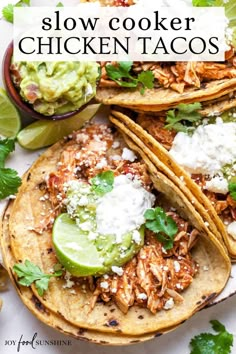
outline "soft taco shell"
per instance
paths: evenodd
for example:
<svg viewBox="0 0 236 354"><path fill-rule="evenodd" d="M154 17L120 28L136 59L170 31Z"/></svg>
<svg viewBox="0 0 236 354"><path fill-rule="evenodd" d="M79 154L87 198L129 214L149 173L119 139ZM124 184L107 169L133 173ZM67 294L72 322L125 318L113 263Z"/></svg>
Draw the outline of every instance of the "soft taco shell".
<svg viewBox="0 0 236 354"><path fill-rule="evenodd" d="M228 235L225 227L222 221L218 216L214 208L207 197L202 192L200 188L191 178L187 172L170 157L167 150L148 133L145 130L126 115L120 112L112 111L111 114L126 128L126 132L135 142L139 146L143 149L147 148L146 152L150 158L150 159L164 174L170 178L187 197L191 201L192 201L197 212L201 215L211 231L218 239L222 238L227 248L232 259L236 258L236 241Z"/></svg>
<svg viewBox="0 0 236 354"><path fill-rule="evenodd" d="M151 333L143 336L139 335L137 338L133 336L127 336L116 334L108 334L94 331L73 325L66 321L63 317L48 310L34 294L30 288L23 287L17 283L13 270L13 267L16 261L11 251L9 232L9 219L13 203L10 202L3 216L1 228L1 243L5 266L9 274L11 280L20 298L27 308L42 322L66 335L73 337L73 338L104 345L127 345L136 344L140 342L146 341L159 336L174 329L175 328L170 328L163 330L160 332Z"/></svg>
<svg viewBox="0 0 236 354"><path fill-rule="evenodd" d="M146 156L142 154L153 178L154 184L158 189L163 190L165 195L178 210L182 214L194 224L202 233L197 245L193 251L194 258L201 266L199 272L191 285L183 294L184 302L175 306L170 311L161 311L154 315L145 309L134 305L125 316L114 304L97 303L92 312L88 303L93 293L84 293L78 285L73 286L77 295L71 294L70 289L63 289L64 280L52 278L48 289L43 297L39 296L34 286L31 287L32 291L46 309L62 318L74 326L113 335L117 334L135 337L149 333L158 332L176 326L188 318L218 294L224 287L230 274L230 262L224 249L220 242L210 234L198 214L190 211L187 199L165 176L161 174ZM47 231L40 236L30 230L32 219L39 220L42 204L39 199L44 195L44 176L56 170L56 166L61 153L65 147L66 142L62 141L50 148L37 160L23 178L23 182L16 199L13 205L9 221L9 234L12 254L17 262L28 259L39 266L47 274L57 261L52 249L51 232ZM207 266L210 270L204 271L202 266Z"/></svg>
<svg viewBox="0 0 236 354"><path fill-rule="evenodd" d="M98 88L96 98L100 102L109 105L116 105L130 107L140 109L144 111L161 111L169 109L181 103L203 102L215 99L232 92L235 90L236 78L212 81L211 82L202 84L201 89L193 88L187 89L181 94L173 90L160 88L156 89L147 89L143 95L141 94L139 89L134 90L123 88Z"/></svg>

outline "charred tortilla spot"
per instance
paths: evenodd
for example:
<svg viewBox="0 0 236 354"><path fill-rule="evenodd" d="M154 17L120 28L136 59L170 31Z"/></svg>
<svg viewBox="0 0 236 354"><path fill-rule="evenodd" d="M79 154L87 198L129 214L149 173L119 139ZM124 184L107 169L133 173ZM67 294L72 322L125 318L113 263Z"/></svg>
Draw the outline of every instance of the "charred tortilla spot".
<svg viewBox="0 0 236 354"><path fill-rule="evenodd" d="M107 316L107 313L104 313L104 316Z"/></svg>
<svg viewBox="0 0 236 354"><path fill-rule="evenodd" d="M48 248L47 250L47 254L51 254L53 251L53 249L52 248Z"/></svg>
<svg viewBox="0 0 236 354"><path fill-rule="evenodd" d="M104 325L107 327L115 327L119 325L119 322L117 320L113 319L111 320L110 320Z"/></svg>
<svg viewBox="0 0 236 354"><path fill-rule="evenodd" d="M161 332L157 332L155 335L155 337L159 337L164 334Z"/></svg>
<svg viewBox="0 0 236 354"><path fill-rule="evenodd" d="M112 313L116 310L114 308L109 310L111 311L110 312Z"/></svg>
<svg viewBox="0 0 236 354"><path fill-rule="evenodd" d="M27 177L27 181L30 181L31 175L31 173L28 173Z"/></svg>
<svg viewBox="0 0 236 354"><path fill-rule="evenodd" d="M206 297L206 301L209 302L214 299L217 294L218 293L214 293L210 294L210 295Z"/></svg>
<svg viewBox="0 0 236 354"><path fill-rule="evenodd" d="M141 316L138 316L138 319L142 320L144 318L143 315L139 315Z"/></svg>
<svg viewBox="0 0 236 354"><path fill-rule="evenodd" d="M31 299L35 306L37 310L43 313L47 313L46 309L43 304L39 301L37 297L33 295Z"/></svg>
<svg viewBox="0 0 236 354"><path fill-rule="evenodd" d="M206 298L205 294L204 296L203 294L202 299L205 300Z"/></svg>
<svg viewBox="0 0 236 354"><path fill-rule="evenodd" d="M134 343L132 344L138 343L141 341L139 340L133 340L129 342L132 343Z"/></svg>
<svg viewBox="0 0 236 354"><path fill-rule="evenodd" d="M81 327L77 333L79 333L77 334L81 336L85 334L86 332L86 330L82 328Z"/></svg>
<svg viewBox="0 0 236 354"><path fill-rule="evenodd" d="M42 191L46 190L47 187L46 182L42 181L44 182L39 183L38 185L38 189Z"/></svg>
<svg viewBox="0 0 236 354"><path fill-rule="evenodd" d="M199 305L203 302L199 301L195 303L197 304L195 305Z"/></svg>

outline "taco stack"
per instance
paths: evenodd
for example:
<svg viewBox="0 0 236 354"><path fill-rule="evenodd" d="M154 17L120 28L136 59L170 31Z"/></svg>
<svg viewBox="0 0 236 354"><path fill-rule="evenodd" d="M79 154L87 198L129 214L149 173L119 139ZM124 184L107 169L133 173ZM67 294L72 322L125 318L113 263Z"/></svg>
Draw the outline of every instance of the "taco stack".
<svg viewBox="0 0 236 354"><path fill-rule="evenodd" d="M234 148L235 136L234 131L235 125L233 112L226 113L220 117L210 116L201 120L201 116L196 112L191 111L195 105L179 105L177 109L158 117L144 114L135 115L129 111L129 114L134 119L130 119L125 113L112 111L113 116L122 126L124 125L133 138L139 137L140 142L151 152L151 160L162 169L167 176L172 179L194 205L197 211L205 218L205 222L215 235L220 238L219 233L221 234L232 258L236 257L236 244L234 231L235 219L235 210L236 204L234 194ZM189 110L186 115L190 117L187 123L184 120L178 121L178 117L183 114L183 110ZM191 123L191 115L195 117ZM180 141L181 138L186 139L186 141ZM205 144L209 144L207 148Z"/></svg>
<svg viewBox="0 0 236 354"><path fill-rule="evenodd" d="M143 150L127 135L108 124L91 124L48 149L34 164L25 175L16 199L9 205L2 222L2 246L5 264L23 302L41 320L51 326L75 337L107 344L127 344L149 339L174 328L212 300L224 287L230 274L230 262L225 249L207 226L203 217L195 209L183 192L155 166L148 151ZM41 275L30 280L25 276L26 272L36 270Z"/></svg>

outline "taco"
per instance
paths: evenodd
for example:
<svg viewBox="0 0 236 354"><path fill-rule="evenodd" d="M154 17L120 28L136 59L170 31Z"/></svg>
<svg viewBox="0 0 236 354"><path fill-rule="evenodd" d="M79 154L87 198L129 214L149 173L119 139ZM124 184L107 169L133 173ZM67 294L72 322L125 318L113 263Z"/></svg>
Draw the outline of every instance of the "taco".
<svg viewBox="0 0 236 354"><path fill-rule="evenodd" d="M126 115L120 112L112 112L113 116L125 125L134 135L139 137L143 144L147 147L150 152L150 158L156 166L165 165L164 172L183 192L187 196L189 200L194 202L196 210L203 216L212 232L219 237L219 232L222 236L225 244L232 258L236 258L236 235L234 231L234 225L236 225L236 204L234 190L234 170L235 162L234 153L235 135L234 130L236 125L234 121L235 112L225 113L219 117L209 114L209 117L201 120L201 116L197 113L192 111L195 118L190 122L192 105L180 106L179 109L190 109L188 122L176 120L173 126L167 125L171 120L170 116L175 120L176 115L181 114L180 110L171 111L163 116L154 116L143 114L135 115L130 113L133 119L136 119L136 123ZM181 138L187 140L179 142Z"/></svg>
<svg viewBox="0 0 236 354"><path fill-rule="evenodd" d="M123 79L113 81L108 75L112 76L110 67L115 68L111 71L117 70L121 64L119 63L102 63L102 74L96 96L98 101L108 105L117 105L145 111L162 111L174 107L180 103L191 103L196 101L205 102L217 99L225 95L230 94L235 90L236 78L236 71L234 65L234 51L232 50L231 56L227 61L222 64L205 62L187 63L180 62L174 63L162 63L158 62L148 63L130 62L131 67L130 72L131 76L137 79L138 74L147 72L152 73L154 80L154 88L147 88L142 90L142 85L135 88L127 88L128 82Z"/></svg>
<svg viewBox="0 0 236 354"><path fill-rule="evenodd" d="M143 340L153 337L155 333L168 331L175 327L209 302L224 288L230 273L230 261L223 246L205 225L202 217L195 210L184 194L164 174L160 173L144 152L128 138L124 137L111 126L104 124L91 124L48 149L34 164L24 177L22 185L8 215L3 221L2 247L7 268L15 282L28 286L22 293L22 286L17 286L23 301L35 313L32 307L32 294L53 320L53 328L58 316L65 323L74 328L84 329L90 333L99 333L99 338L119 337L116 342L122 344L124 339ZM27 265L50 277L48 288L36 276L35 281L31 283L28 278L22 281L23 273ZM51 277L59 263L63 266L57 277Z"/></svg>

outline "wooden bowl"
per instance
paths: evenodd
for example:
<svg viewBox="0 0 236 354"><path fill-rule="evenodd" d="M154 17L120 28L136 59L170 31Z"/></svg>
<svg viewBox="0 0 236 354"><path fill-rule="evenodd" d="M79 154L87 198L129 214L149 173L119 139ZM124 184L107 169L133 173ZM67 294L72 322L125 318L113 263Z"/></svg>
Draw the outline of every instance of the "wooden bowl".
<svg viewBox="0 0 236 354"><path fill-rule="evenodd" d="M90 101L75 111L70 112L59 115L46 116L35 111L32 106L23 100L13 82L11 76L10 69L11 61L13 54L13 42L11 42L6 51L4 56L3 63L3 79L5 88L9 97L13 103L19 110L23 116L30 117L35 119L39 119L56 120L69 118L77 114L87 106L92 101Z"/></svg>

